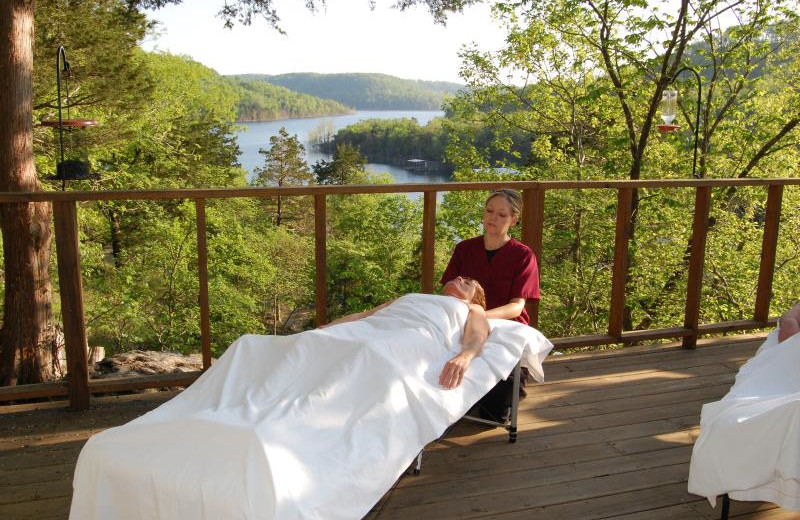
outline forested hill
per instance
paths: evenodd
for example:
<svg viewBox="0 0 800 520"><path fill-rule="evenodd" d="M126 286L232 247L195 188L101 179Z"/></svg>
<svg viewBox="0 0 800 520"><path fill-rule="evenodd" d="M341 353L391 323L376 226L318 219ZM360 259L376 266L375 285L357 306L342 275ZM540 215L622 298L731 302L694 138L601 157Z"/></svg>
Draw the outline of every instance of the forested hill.
<svg viewBox="0 0 800 520"><path fill-rule="evenodd" d="M351 108L331 99L323 99L315 96L293 91L287 88L261 81L238 77L225 78L234 85L239 95L239 100L237 114L237 120L241 122L262 121L291 118L310 117L344 114L352 112Z"/></svg>
<svg viewBox="0 0 800 520"><path fill-rule="evenodd" d="M279 75L247 74L235 76L242 79L262 81L287 88L293 91L333 100L360 110L440 110L445 95L454 94L465 86L455 83L436 81L409 80L383 74L367 73L350 73L328 74L306 73L291 73Z"/></svg>

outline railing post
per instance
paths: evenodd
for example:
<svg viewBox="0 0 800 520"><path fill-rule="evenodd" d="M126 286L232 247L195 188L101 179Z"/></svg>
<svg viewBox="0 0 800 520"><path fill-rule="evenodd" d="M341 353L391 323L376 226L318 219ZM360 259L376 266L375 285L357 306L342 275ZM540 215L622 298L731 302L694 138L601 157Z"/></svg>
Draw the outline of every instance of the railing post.
<svg viewBox="0 0 800 520"><path fill-rule="evenodd" d="M771 185L768 189L767 203L763 236L757 292L754 315L754 320L766 324L769 317L769 310L771 297L779 229L783 189L783 185Z"/></svg>
<svg viewBox="0 0 800 520"><path fill-rule="evenodd" d="M629 260L629 243L631 227L633 188L619 188L616 221L614 259L612 275L612 283L608 330L608 334L617 339L621 338L623 323L625 300L625 292Z"/></svg>
<svg viewBox="0 0 800 520"><path fill-rule="evenodd" d="M90 395L88 380L88 343L85 322L77 220L77 203L73 201L58 201L53 203L59 279L59 288L62 310L65 345L68 369L68 389L71 409L76 411L89 409Z"/></svg>
<svg viewBox="0 0 800 520"><path fill-rule="evenodd" d="M202 359L204 371L211 367L211 338L208 281L208 258L207 249L205 199L195 199L197 238L197 256L198 268L199 290L198 296L200 309L200 320Z"/></svg>
<svg viewBox="0 0 800 520"><path fill-rule="evenodd" d="M315 261L316 271L315 278L316 292L315 301L317 326L327 324L327 309L328 291L327 284L326 231L326 194L318 194L314 196L315 218Z"/></svg>
<svg viewBox="0 0 800 520"><path fill-rule="evenodd" d="M424 196L423 221L422 236L422 276L421 285L423 293L432 293L434 284L433 278L434 270L435 224L436 212L436 205L437 191L425 191Z"/></svg>
<svg viewBox="0 0 800 520"><path fill-rule="evenodd" d="M696 347L697 340L702 289L706 243L709 226L709 217L711 197L711 188L707 186L697 187L696 193L688 275L684 327L693 333L684 337L682 341L683 348L692 349Z"/></svg>
<svg viewBox="0 0 800 520"><path fill-rule="evenodd" d="M523 189L522 239L522 242L531 248L536 258L540 277L542 265L541 260L543 235L545 190L540 188ZM539 328L539 300L535 299L526 301L526 309L529 315L531 325L535 328Z"/></svg>

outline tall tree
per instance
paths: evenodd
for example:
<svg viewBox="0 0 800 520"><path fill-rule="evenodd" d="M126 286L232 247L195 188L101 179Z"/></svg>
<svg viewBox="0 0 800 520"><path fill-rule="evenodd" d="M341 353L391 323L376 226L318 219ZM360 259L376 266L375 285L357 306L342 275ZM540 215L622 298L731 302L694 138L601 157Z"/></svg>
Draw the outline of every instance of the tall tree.
<svg viewBox="0 0 800 520"><path fill-rule="evenodd" d="M51 206L45 203L14 203L0 205L6 283L3 326L0 336L0 385L35 382L49 379L53 333L49 265L51 238L50 228ZM0 38L6 51L0 54L0 87L4 94L0 100L0 113L4 114L7 123L0 125L0 191L42 191L34 166L32 116L33 92L32 83L34 35L34 0L14 0L0 3Z"/></svg>
<svg viewBox="0 0 800 520"><path fill-rule="evenodd" d="M337 185L364 183L368 180L365 170L365 165L366 159L360 154L358 149L347 142L337 144L335 152L331 161L321 160L314 164L312 168L318 184Z"/></svg>
<svg viewBox="0 0 800 520"><path fill-rule="evenodd" d="M313 177L304 158L305 149L296 135L289 135L285 127L281 127L278 134L269 138L270 148L259 148L259 153L265 156L265 165L254 169L255 175L251 183L256 186L290 186L305 185L311 182ZM274 226L280 226L287 217L284 206L285 201L283 196L276 196L276 202L275 215L273 219Z"/></svg>

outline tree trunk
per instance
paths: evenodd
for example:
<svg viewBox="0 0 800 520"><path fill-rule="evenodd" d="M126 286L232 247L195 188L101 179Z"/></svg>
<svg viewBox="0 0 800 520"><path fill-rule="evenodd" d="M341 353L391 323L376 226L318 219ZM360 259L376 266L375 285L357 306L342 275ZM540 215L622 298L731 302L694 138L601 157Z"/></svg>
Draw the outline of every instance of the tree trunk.
<svg viewBox="0 0 800 520"><path fill-rule="evenodd" d="M49 264L51 241L51 207L49 203L0 203L0 225L2 229L6 283L4 299L3 329L0 333L0 385L35 383L51 379L53 375L52 351L56 342L52 324L51 291ZM4 119L0 129L0 191L40 191L41 187L36 176L33 154L32 117L32 88L34 20L34 0L5 0L0 3L0 41L4 50L0 55L0 112Z"/></svg>
<svg viewBox="0 0 800 520"><path fill-rule="evenodd" d="M122 235L121 226L121 217L117 212L112 209L108 212L109 217L112 254L115 267L118 268L122 267L122 252L121 239Z"/></svg>
<svg viewBox="0 0 800 520"><path fill-rule="evenodd" d="M279 312L279 303L277 293L273 299L273 335L278 335L278 324L280 319Z"/></svg>

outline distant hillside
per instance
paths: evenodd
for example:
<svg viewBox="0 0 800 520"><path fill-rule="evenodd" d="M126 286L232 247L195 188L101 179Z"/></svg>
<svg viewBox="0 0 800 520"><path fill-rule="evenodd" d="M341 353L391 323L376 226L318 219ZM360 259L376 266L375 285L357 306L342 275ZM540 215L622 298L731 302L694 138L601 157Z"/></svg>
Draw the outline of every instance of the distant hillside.
<svg viewBox="0 0 800 520"><path fill-rule="evenodd" d="M454 83L435 81L410 80L382 74L360 73L322 74L312 73L292 73L279 75L247 74L235 76L242 79L263 81L287 88L293 91L333 100L360 110L440 110L445 95L454 94L465 86Z"/></svg>
<svg viewBox="0 0 800 520"><path fill-rule="evenodd" d="M261 81L238 77L228 77L227 80L233 84L239 95L239 99L237 120L241 122L259 121L344 114L352 112L351 108L331 99L323 99L306 94L292 91L283 87Z"/></svg>

